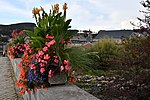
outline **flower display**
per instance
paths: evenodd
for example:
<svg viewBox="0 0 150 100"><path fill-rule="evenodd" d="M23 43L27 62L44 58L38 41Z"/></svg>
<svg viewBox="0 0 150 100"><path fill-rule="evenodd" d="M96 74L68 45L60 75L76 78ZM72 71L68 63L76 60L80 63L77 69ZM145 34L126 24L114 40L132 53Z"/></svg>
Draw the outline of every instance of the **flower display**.
<svg viewBox="0 0 150 100"><path fill-rule="evenodd" d="M72 71L72 67L69 62L69 56L68 51L69 53L70 48L67 47L67 44L71 42L70 41L71 36L72 36L68 30L70 27L69 25L72 19L66 20L66 14L67 4L65 3L63 7L65 13L59 12L59 4L55 4L49 14L45 12L43 8L37 9L39 8L34 8L32 12L33 12L35 20L36 20L36 27L34 28L34 32L26 30L24 32L28 33L29 38L29 42L28 42L24 44L25 48L24 55L19 65L18 66L21 70L20 76L18 81L17 82L17 86L21 89L20 94L24 94L26 90L28 92L31 90L35 91L38 88L45 88L49 86L50 85L48 81L48 79L53 77L53 76L58 73L65 72L67 76L68 74L68 79L69 83L72 83L76 81L75 77L74 76L74 71Z"/></svg>
<svg viewBox="0 0 150 100"><path fill-rule="evenodd" d="M13 30L12 35L12 40L10 44L9 45L8 50L7 48L7 53L11 58L15 58L20 57L23 55L25 48L25 46L24 46L26 34L24 33L22 32L24 31L21 31Z"/></svg>

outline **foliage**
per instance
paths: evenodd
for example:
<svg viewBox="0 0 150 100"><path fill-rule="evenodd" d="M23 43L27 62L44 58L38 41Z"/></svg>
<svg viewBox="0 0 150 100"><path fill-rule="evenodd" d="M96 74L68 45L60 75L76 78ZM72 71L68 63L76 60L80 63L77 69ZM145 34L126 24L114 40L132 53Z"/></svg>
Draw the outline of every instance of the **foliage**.
<svg viewBox="0 0 150 100"><path fill-rule="evenodd" d="M109 86L105 93L106 93L106 95L112 98L113 97L117 98L119 97L122 99L129 99L144 100L148 100L150 97L149 98L150 92L150 79L149 81L150 73L150 47L149 49L150 43L150 24L149 22L150 18L149 13L150 9L150 1L148 0L145 1L142 1L141 4L148 10L146 11L142 11L144 14L145 16L144 20L143 18L138 18L140 22L139 27L138 25L139 29L133 30L140 36L131 37L133 38L128 38L124 40L122 45L123 45L124 50L120 57L120 61L121 67L114 73L118 76L116 79L114 83L109 84Z"/></svg>
<svg viewBox="0 0 150 100"><path fill-rule="evenodd" d="M112 40L108 38L104 38L102 39L97 42L88 50L89 58L93 60L93 62L91 66L92 67L95 69L100 69L104 70L108 69L112 69L116 67L115 65L117 62L118 58L120 54L123 49L120 45L114 44L116 43Z"/></svg>
<svg viewBox="0 0 150 100"><path fill-rule="evenodd" d="M74 70L78 71L78 73L82 73L80 72L84 73L88 73L90 69L91 70L92 69L88 66L92 63L92 60L88 58L88 53L86 48L80 47L74 47L70 49L70 52L68 52L70 61L70 63L72 66L76 66L74 68Z"/></svg>
<svg viewBox="0 0 150 100"><path fill-rule="evenodd" d="M128 39L125 40L123 44L124 48L125 48L124 55L124 57L122 54L122 58L124 59L122 62L123 65L132 66L136 66L145 68L149 68L150 64L149 61L150 63L150 57L149 53L150 55L149 45L150 45L148 41L149 41L149 36L144 36L146 37L136 37Z"/></svg>
<svg viewBox="0 0 150 100"><path fill-rule="evenodd" d="M133 22L133 25L138 26L140 29L135 30L140 33L143 33L150 34L150 22L149 24L150 14L149 16L150 12L150 8L149 10L150 6L150 1L148 0L144 0L142 1L141 2L142 6L147 10L145 11L140 11L144 14L144 18L139 18L138 16L139 24L140 25L135 25Z"/></svg>

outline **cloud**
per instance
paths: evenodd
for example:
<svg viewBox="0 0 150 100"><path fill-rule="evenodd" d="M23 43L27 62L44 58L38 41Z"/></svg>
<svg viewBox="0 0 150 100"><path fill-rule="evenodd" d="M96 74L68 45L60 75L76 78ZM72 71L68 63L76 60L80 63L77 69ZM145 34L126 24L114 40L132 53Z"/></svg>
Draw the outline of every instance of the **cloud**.
<svg viewBox="0 0 150 100"><path fill-rule="evenodd" d="M69 17L73 18L73 20L72 25L81 29L85 29L84 28L88 29L97 30L95 31L106 29L121 29L132 28L132 25L130 25L130 19L136 19L136 17L140 14L139 11L142 7L138 0L133 0L96 0L86 0L88 1L83 0L81 4L81 2L76 2L72 4L70 9L69 15L70 13ZM128 25L125 25L126 24Z"/></svg>
<svg viewBox="0 0 150 100"><path fill-rule="evenodd" d="M132 28L132 26L130 24L130 20L136 19L136 17L141 16L139 12L139 10L143 9L140 3L138 3L142 0L66 0L66 3L68 3L67 18L68 18L72 19L71 26L72 24L72 28L81 29L91 29L92 31L96 31L110 29L121 29ZM38 7L42 6L47 12L50 9L52 4L58 3L62 5L65 2L62 0L0 0L0 12L1 14L0 19L0 24L5 23L9 23L25 21L30 21L34 22L34 20L32 17L32 11L33 7Z"/></svg>
<svg viewBox="0 0 150 100"><path fill-rule="evenodd" d="M23 19L27 19L32 18L32 14L31 11L27 10L23 8L22 9L16 6L12 3L7 1L0 1L0 6L1 4L0 9L1 9L0 12L1 14L0 19L2 19L0 23L5 23L3 24L10 23L7 21L10 21L11 24L16 19L16 20L19 19L17 20L23 21ZM11 21L12 20L12 22Z"/></svg>

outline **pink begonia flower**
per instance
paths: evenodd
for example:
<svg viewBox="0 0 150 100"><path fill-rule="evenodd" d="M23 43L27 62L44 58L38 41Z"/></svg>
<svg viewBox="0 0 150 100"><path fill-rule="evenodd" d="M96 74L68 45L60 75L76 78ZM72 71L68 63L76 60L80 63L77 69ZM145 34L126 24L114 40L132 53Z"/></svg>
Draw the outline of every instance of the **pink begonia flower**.
<svg viewBox="0 0 150 100"><path fill-rule="evenodd" d="M64 63L66 65L68 65L69 61L68 60L64 60L63 64Z"/></svg>
<svg viewBox="0 0 150 100"><path fill-rule="evenodd" d="M46 62L44 61L46 60L41 60L42 63Z"/></svg>
<svg viewBox="0 0 150 100"><path fill-rule="evenodd" d="M64 70L64 66L61 66L60 69L60 71L63 71Z"/></svg>
<svg viewBox="0 0 150 100"><path fill-rule="evenodd" d="M38 53L39 55L43 55L44 53L44 52L39 50Z"/></svg>
<svg viewBox="0 0 150 100"><path fill-rule="evenodd" d="M47 64L49 62L45 61L43 63Z"/></svg>
<svg viewBox="0 0 150 100"><path fill-rule="evenodd" d="M55 59L59 57L56 56L53 56Z"/></svg>
<svg viewBox="0 0 150 100"><path fill-rule="evenodd" d="M50 46L55 44L55 40L52 40L49 42L44 43L49 47L50 47Z"/></svg>
<svg viewBox="0 0 150 100"><path fill-rule="evenodd" d="M47 33L46 38L49 39L53 39L55 37L53 36L49 36Z"/></svg>
<svg viewBox="0 0 150 100"><path fill-rule="evenodd" d="M54 45L55 41L56 40L51 40L49 43L52 45Z"/></svg>
<svg viewBox="0 0 150 100"><path fill-rule="evenodd" d="M57 63L60 61L57 59L55 59L54 62Z"/></svg>
<svg viewBox="0 0 150 100"><path fill-rule="evenodd" d="M24 56L27 56L29 54L26 52L24 52Z"/></svg>
<svg viewBox="0 0 150 100"><path fill-rule="evenodd" d="M70 70L72 67L67 65L65 67L66 71Z"/></svg>
<svg viewBox="0 0 150 100"><path fill-rule="evenodd" d="M45 42L45 45L49 47L51 46L48 44L49 42Z"/></svg>
<svg viewBox="0 0 150 100"><path fill-rule="evenodd" d="M44 59L47 60L49 60L50 57L47 53L45 56L44 54Z"/></svg>
<svg viewBox="0 0 150 100"><path fill-rule="evenodd" d="M45 53L48 49L49 48L45 46L43 49L43 50Z"/></svg>
<svg viewBox="0 0 150 100"><path fill-rule="evenodd" d="M30 69L34 69L35 71L36 67L34 64L32 64L28 66L30 66Z"/></svg>
<svg viewBox="0 0 150 100"><path fill-rule="evenodd" d="M55 71L50 70L48 76L50 78L53 76L54 72Z"/></svg>
<svg viewBox="0 0 150 100"><path fill-rule="evenodd" d="M37 62L41 62L41 57L40 59L39 57Z"/></svg>
<svg viewBox="0 0 150 100"><path fill-rule="evenodd" d="M39 58L40 55L36 54L36 56L35 54L36 58Z"/></svg>
<svg viewBox="0 0 150 100"><path fill-rule="evenodd" d="M40 70L41 73L44 73L45 71L44 67L43 69L42 67Z"/></svg>
<svg viewBox="0 0 150 100"><path fill-rule="evenodd" d="M25 49L28 50L30 49L30 46L26 44L24 44Z"/></svg>
<svg viewBox="0 0 150 100"><path fill-rule="evenodd" d="M44 63L40 63L41 68L42 67L46 65Z"/></svg>

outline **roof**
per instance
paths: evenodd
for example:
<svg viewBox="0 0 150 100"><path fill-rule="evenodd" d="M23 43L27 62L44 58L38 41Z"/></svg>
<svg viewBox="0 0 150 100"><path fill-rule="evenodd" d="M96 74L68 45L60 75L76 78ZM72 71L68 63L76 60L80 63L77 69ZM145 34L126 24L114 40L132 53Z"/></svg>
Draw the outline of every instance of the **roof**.
<svg viewBox="0 0 150 100"><path fill-rule="evenodd" d="M97 36L94 38L97 39L103 38L107 36L110 38L119 39L117 38L125 37L129 37L133 32L133 30L112 30L104 31L106 30L103 30L99 31Z"/></svg>
<svg viewBox="0 0 150 100"><path fill-rule="evenodd" d="M71 40L76 41L86 41L88 40L84 37L77 38L79 37L77 36L73 36L73 38L71 38Z"/></svg>

